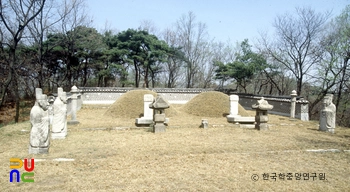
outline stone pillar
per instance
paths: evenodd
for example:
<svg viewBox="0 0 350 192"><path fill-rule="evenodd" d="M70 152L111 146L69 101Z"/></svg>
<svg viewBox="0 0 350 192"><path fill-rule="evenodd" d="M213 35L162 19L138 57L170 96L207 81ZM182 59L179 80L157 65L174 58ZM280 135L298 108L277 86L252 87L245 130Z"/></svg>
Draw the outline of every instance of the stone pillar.
<svg viewBox="0 0 350 192"><path fill-rule="evenodd" d="M154 123L153 128L153 132L156 133L164 132L166 131L166 127L165 120L166 120L164 110L165 112L165 109L170 107L168 103L158 94L154 102L149 105L150 108L154 109L154 114L153 119Z"/></svg>
<svg viewBox="0 0 350 192"><path fill-rule="evenodd" d="M237 95L230 95L230 115L228 116L238 116L238 108L239 96Z"/></svg>
<svg viewBox="0 0 350 192"><path fill-rule="evenodd" d="M79 124L79 121L77 119L76 114L78 107L77 99L78 99L79 92L78 88L74 85L71 89L71 94L72 94L70 98L71 98L71 120L67 122L69 123L67 124Z"/></svg>
<svg viewBox="0 0 350 192"><path fill-rule="evenodd" d="M269 130L269 127L267 123L268 121L268 110L270 110L274 107L272 105L268 104L268 102L262 98L260 99L262 100L258 100L256 104L252 105L252 108L255 109L256 109L256 113L255 120L256 121L255 128L259 130Z"/></svg>
<svg viewBox="0 0 350 192"><path fill-rule="evenodd" d="M206 119L202 119L200 128L204 128L204 129L208 128L209 124L208 125L208 120Z"/></svg>
<svg viewBox="0 0 350 192"><path fill-rule="evenodd" d="M144 116L142 116L146 119L152 119L153 117L153 109L149 108L150 104L154 101L154 96L151 94L145 94L144 97Z"/></svg>
<svg viewBox="0 0 350 192"><path fill-rule="evenodd" d="M308 111L309 113L308 101L307 101L303 99L302 99L299 106L300 108L300 117L301 115L300 119L303 121L309 121L309 115Z"/></svg>
<svg viewBox="0 0 350 192"><path fill-rule="evenodd" d="M322 131L334 133L335 132L336 118L336 107L332 102L333 96L332 94L328 94L324 97L323 104L323 108L320 112L320 121L319 130Z"/></svg>
<svg viewBox="0 0 350 192"><path fill-rule="evenodd" d="M290 114L290 118L294 119L295 117L295 112L296 102L296 98L297 94L295 90L293 90L291 94L291 106L290 110L291 108Z"/></svg>
<svg viewBox="0 0 350 192"><path fill-rule="evenodd" d="M136 118L135 120L135 124L138 125L148 125L152 124L153 120L153 118L154 110L149 107L150 105L154 100L154 96L151 94L145 94L144 97L144 116L140 118Z"/></svg>

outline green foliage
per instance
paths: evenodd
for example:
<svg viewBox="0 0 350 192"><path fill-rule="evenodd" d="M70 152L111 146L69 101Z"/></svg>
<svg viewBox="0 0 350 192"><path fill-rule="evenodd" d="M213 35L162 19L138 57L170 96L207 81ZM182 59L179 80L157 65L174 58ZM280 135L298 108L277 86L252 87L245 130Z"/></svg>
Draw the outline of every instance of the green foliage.
<svg viewBox="0 0 350 192"><path fill-rule="evenodd" d="M128 30L121 32L117 35L117 47L121 54L124 62L132 64L134 66L135 76L135 86L138 87L139 85L141 75L144 77L145 86L148 87L149 77L154 78L155 74L161 71L161 67L157 66L157 62L164 62L169 51L169 47L165 42L160 40L154 35L149 34L147 31L128 29Z"/></svg>
<svg viewBox="0 0 350 192"><path fill-rule="evenodd" d="M252 51L247 39L245 39L241 44L241 53L237 54L236 59L232 62L225 64L219 61L216 61L215 64L217 66L215 79L220 79L225 81L229 79L235 79L239 85L245 88L246 84L249 83L252 78L259 72L263 70L268 67L266 60L263 56Z"/></svg>

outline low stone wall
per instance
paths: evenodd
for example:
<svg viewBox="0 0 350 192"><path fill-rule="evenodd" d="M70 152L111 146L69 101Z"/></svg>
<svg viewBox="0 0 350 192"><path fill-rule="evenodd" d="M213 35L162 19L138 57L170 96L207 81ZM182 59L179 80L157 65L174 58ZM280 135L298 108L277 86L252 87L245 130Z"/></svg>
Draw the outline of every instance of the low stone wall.
<svg viewBox="0 0 350 192"><path fill-rule="evenodd" d="M272 110L269 111L269 113L284 116L290 117L291 103L291 98L285 97L265 97L264 95L264 99L268 101L268 103L274 106ZM296 102L295 113L295 118L300 119L304 121L309 121L308 106L308 101L303 99L303 98L298 97ZM252 105L256 103L262 96L252 95L241 94L237 94L239 97L239 101L240 105L246 109L251 110L252 110Z"/></svg>
<svg viewBox="0 0 350 192"><path fill-rule="evenodd" d="M81 99L82 104L112 104L121 96L125 93L132 90L138 90L135 88L105 87L80 87ZM147 90L156 92L159 94L171 104L185 104L194 97L202 92L214 91L214 89L184 88L151 88ZM275 107L268 113L290 117L291 97L263 96L270 104ZM296 106L295 117L304 121L309 121L308 106L308 101L304 100L305 99L299 97L296 102ZM256 103L257 100L261 99L262 96L258 95L241 94L237 93L232 93L239 96L239 102L245 109L252 110L251 106Z"/></svg>
<svg viewBox="0 0 350 192"><path fill-rule="evenodd" d="M121 96L125 93L132 90L138 90L135 88L129 88L107 87L79 87L82 95L82 104L112 104ZM199 89L191 88L193 89L170 88L153 88L148 90L159 93L159 94L171 104L184 104L200 93L202 92L213 91L213 89Z"/></svg>

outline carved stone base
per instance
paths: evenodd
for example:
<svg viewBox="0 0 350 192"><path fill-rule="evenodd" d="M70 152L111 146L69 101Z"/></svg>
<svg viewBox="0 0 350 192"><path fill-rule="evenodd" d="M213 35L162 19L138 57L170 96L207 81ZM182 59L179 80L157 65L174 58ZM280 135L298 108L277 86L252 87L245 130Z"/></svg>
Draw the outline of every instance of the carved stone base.
<svg viewBox="0 0 350 192"><path fill-rule="evenodd" d="M43 148L33 147L29 146L29 154L47 154L49 152L49 148L47 147L48 148Z"/></svg>
<svg viewBox="0 0 350 192"><path fill-rule="evenodd" d="M66 132L54 133L52 131L51 135L51 139L65 139L67 134Z"/></svg>
<svg viewBox="0 0 350 192"><path fill-rule="evenodd" d="M166 125L162 124L164 123L160 124L159 123L155 124L153 128L153 132L156 133L166 132Z"/></svg>
<svg viewBox="0 0 350 192"><path fill-rule="evenodd" d="M150 119L142 117L140 118L136 118L135 120L135 124L138 125L149 125L153 123L153 119Z"/></svg>
<svg viewBox="0 0 350 192"><path fill-rule="evenodd" d="M269 130L269 127L267 123L260 123L259 125L259 123L255 125L255 128L259 130Z"/></svg>

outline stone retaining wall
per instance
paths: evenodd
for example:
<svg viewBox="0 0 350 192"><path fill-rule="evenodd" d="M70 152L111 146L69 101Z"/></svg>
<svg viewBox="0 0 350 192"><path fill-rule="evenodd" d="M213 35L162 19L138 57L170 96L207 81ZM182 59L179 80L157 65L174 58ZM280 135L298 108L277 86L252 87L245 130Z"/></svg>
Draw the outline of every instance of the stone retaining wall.
<svg viewBox="0 0 350 192"><path fill-rule="evenodd" d="M120 96L129 91L138 89L134 88L127 88L107 87L81 87L82 100L83 104L113 104ZM184 104L200 93L202 92L213 91L213 89L185 89L175 88L177 89L169 88L154 88L149 90L161 94L163 98L167 100L171 104Z"/></svg>
<svg viewBox="0 0 350 192"><path fill-rule="evenodd" d="M269 113L288 117L290 116L291 104L291 98L285 97L265 97L264 95L264 99L268 101L268 103L274 106L272 110L269 111ZM298 97L296 103L295 114L295 118L300 119L304 121L309 121L308 106L308 101L303 99L303 98ZM237 94L239 97L239 101L240 105L246 109L251 110L252 110L252 105L256 103L262 96L252 95L241 94Z"/></svg>

